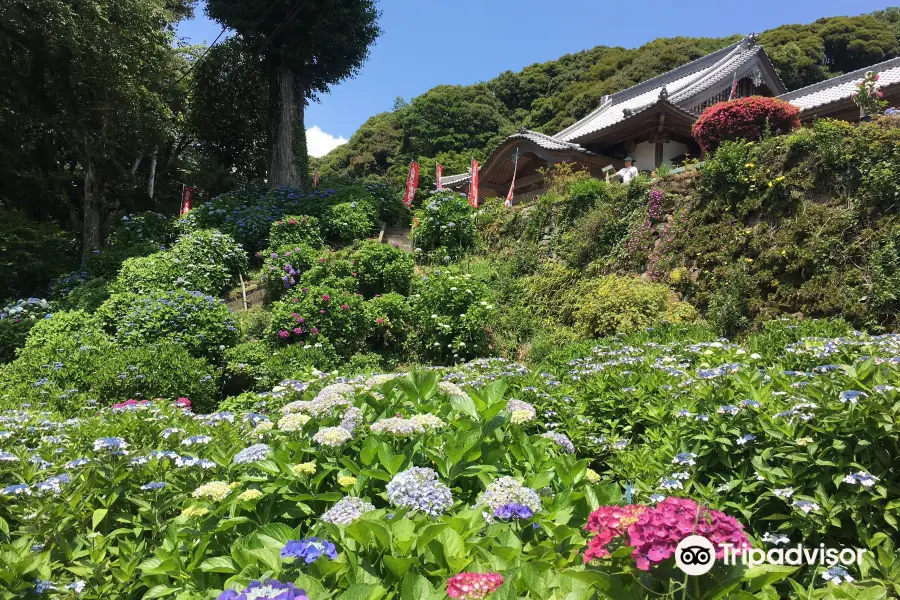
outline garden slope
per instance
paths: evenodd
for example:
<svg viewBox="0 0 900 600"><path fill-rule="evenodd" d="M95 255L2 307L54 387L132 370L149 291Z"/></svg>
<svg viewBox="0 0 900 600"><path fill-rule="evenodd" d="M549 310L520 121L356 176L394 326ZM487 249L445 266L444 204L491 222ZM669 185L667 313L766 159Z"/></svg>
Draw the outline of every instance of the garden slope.
<svg viewBox="0 0 900 600"><path fill-rule="evenodd" d="M900 119L883 118L857 128L841 122L822 121L787 136L772 137L757 143L726 143L697 170L651 182L637 179L628 187L559 172L552 190L535 205L509 210L492 203L478 215L479 230L488 255L520 279L508 299L518 298L532 311L559 319L569 303L580 301L564 291L578 289L579 283L607 274L634 275L672 287L682 299L691 302L722 333L732 334L756 322L787 314L842 317L863 328L896 330L900 276L900 229L897 218L900 172Z"/></svg>

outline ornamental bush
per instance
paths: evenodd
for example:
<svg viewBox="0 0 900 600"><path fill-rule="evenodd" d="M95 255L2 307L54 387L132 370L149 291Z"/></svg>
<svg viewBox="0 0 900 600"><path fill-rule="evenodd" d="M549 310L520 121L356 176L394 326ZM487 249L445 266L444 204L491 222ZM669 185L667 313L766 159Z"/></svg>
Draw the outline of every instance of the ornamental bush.
<svg viewBox="0 0 900 600"><path fill-rule="evenodd" d="M274 222L270 229L269 246L275 248L286 246L299 246L303 245L315 248L321 247L322 243L319 222L315 217L307 216L286 216L282 219Z"/></svg>
<svg viewBox="0 0 900 600"><path fill-rule="evenodd" d="M314 191L305 195L296 190L285 188L269 190L262 186L250 185L221 195L204 204L199 205L182 218L179 224L183 231L192 231L197 229L214 228L230 235L248 251L253 252L261 250L267 246L271 225L287 215L300 214L318 214L324 205L330 204L334 190Z"/></svg>
<svg viewBox="0 0 900 600"><path fill-rule="evenodd" d="M173 261L171 253L167 251L161 251L145 256L140 256L128 258L122 263L119 273L110 285L112 293L126 293L130 292L142 294L169 290L179 288L178 281L180 271Z"/></svg>
<svg viewBox="0 0 900 600"><path fill-rule="evenodd" d="M397 293L389 293L382 295L378 295L367 302L367 308L370 330L369 345L372 350L390 358L406 359L407 339L414 325L412 308L407 298Z"/></svg>
<svg viewBox="0 0 900 600"><path fill-rule="evenodd" d="M54 223L41 223L30 220L19 212L3 209L0 213L0 283L0 302L4 302L8 299L41 293L52 279L76 267L78 262L79 252L76 236L62 230Z"/></svg>
<svg viewBox="0 0 900 600"><path fill-rule="evenodd" d="M663 284L644 282L637 278L614 275L610 275L583 281L576 289L571 292L574 306L574 325L581 334L590 338L597 338L620 333L630 333L649 327L666 318L670 304L675 304L671 299L671 291ZM673 307L674 313L690 318L690 311L684 312L681 307Z"/></svg>
<svg viewBox="0 0 900 600"><path fill-rule="evenodd" d="M15 356L15 350L23 346L29 331L40 320L50 316L50 305L45 299L30 298L20 300L5 307L0 311L0 364L11 361Z"/></svg>
<svg viewBox="0 0 900 600"><path fill-rule="evenodd" d="M364 299L358 294L329 287L316 286L297 290L290 295L274 303L272 307L273 318L268 333L269 341L278 346L300 343L305 345L317 343L323 336L332 344L339 355L347 357L364 349L370 327Z"/></svg>
<svg viewBox="0 0 900 600"><path fill-rule="evenodd" d="M242 247L230 236L215 230L202 230L182 235L171 249L171 258L179 272L178 284L188 290L216 294L224 290L238 275L247 268L247 257Z"/></svg>
<svg viewBox="0 0 900 600"><path fill-rule="evenodd" d="M177 235L177 229L175 225L175 220L159 213L153 212L143 212L124 216L112 224L106 244L109 248L120 247L127 247L147 243L157 245L170 246L174 241Z"/></svg>
<svg viewBox="0 0 900 600"><path fill-rule="evenodd" d="M164 341L181 344L194 355L216 359L225 348L237 342L237 328L234 318L222 300L201 293L177 290L164 292L154 292L146 295L131 293L115 294L101 306L97 313L105 329L117 342L127 346L135 346Z"/></svg>
<svg viewBox="0 0 900 600"><path fill-rule="evenodd" d="M360 247L352 255L351 260L355 267L358 278L359 291L365 296L370 298L378 294L394 292L404 295L408 294L414 269L414 260L410 254L400 249L380 243L376 240L368 240L361 243Z"/></svg>
<svg viewBox="0 0 900 600"><path fill-rule="evenodd" d="M410 347L416 350L422 360L442 364L452 364L480 356L491 355L488 332L494 312L487 287L468 274L459 274L446 269L438 269L421 280L414 288L410 301L415 327L410 336Z"/></svg>
<svg viewBox="0 0 900 600"><path fill-rule="evenodd" d="M715 104L705 109L693 126L692 131L694 137L704 152L710 152L719 146L723 141L742 139L753 141L759 140L767 133L779 134L788 133L800 127L799 109L787 102L774 98L752 96Z"/></svg>
<svg viewBox="0 0 900 600"><path fill-rule="evenodd" d="M376 214L371 208L371 204L364 201L355 201L339 203L329 207L324 211L322 229L327 239L331 242L344 244L367 238L373 234L375 229L375 218Z"/></svg>
<svg viewBox="0 0 900 600"><path fill-rule="evenodd" d="M273 251L267 250L260 274L266 288L267 297L271 300L275 300L281 297L299 284L303 275L310 269L318 264L319 251L307 245L284 245Z"/></svg>
<svg viewBox="0 0 900 600"><path fill-rule="evenodd" d="M432 253L439 248L443 248L450 257L457 258L474 246L476 235L474 214L465 195L449 191L431 192L431 196L424 202L423 208L415 212L411 237L418 258Z"/></svg>

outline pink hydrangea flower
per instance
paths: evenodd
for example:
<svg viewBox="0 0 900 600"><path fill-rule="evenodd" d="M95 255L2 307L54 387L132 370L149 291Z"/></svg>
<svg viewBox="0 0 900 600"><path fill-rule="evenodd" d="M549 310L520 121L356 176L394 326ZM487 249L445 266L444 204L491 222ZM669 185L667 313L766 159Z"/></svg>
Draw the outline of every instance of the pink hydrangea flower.
<svg viewBox="0 0 900 600"><path fill-rule="evenodd" d="M749 540L743 530L743 525L734 518L722 512L701 507L691 499L669 497L641 514L635 523L628 527L629 543L634 549L632 556L635 560L638 569L649 570L651 563L659 563L673 556L679 542L686 537L694 534L706 537L716 548L716 557L720 559L724 556L724 544L731 544L738 554L749 545Z"/></svg>
<svg viewBox="0 0 900 600"><path fill-rule="evenodd" d="M286 330L281 330L277 333L281 339L285 339L289 337L290 333Z"/></svg>
<svg viewBox="0 0 900 600"><path fill-rule="evenodd" d="M482 599L500 587L504 581L503 577L498 573L471 573L467 572L458 574L448 579L447 584L447 593L450 598L462 600L477 599Z"/></svg>

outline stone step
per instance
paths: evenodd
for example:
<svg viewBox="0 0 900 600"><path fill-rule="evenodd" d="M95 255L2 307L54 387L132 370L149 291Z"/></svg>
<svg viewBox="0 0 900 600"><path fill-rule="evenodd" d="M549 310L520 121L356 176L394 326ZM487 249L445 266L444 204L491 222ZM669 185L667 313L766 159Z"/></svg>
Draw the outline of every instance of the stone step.
<svg viewBox="0 0 900 600"><path fill-rule="evenodd" d="M410 230L397 227L385 227L384 234L382 240L383 243L396 246L408 252L412 252L412 244L410 238Z"/></svg>

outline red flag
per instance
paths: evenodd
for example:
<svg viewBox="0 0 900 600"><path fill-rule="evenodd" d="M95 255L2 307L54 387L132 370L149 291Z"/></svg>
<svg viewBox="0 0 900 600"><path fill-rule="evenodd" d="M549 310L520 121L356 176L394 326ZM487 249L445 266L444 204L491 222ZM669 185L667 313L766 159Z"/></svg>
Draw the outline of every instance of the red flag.
<svg viewBox="0 0 900 600"><path fill-rule="evenodd" d="M735 98L738 86L738 81L736 77L736 70L733 76L733 81L729 97L729 101L734 99Z"/></svg>
<svg viewBox="0 0 900 600"><path fill-rule="evenodd" d="M407 186L403 201L407 208L411 206L418 186L419 170L419 166L416 161L412 161L411 163L407 181Z"/></svg>
<svg viewBox="0 0 900 600"><path fill-rule="evenodd" d="M504 203L504 206L511 207L514 194L514 190L517 170L518 156L518 149L516 149L516 152L514 164L514 171L511 183L506 200Z"/></svg>
<svg viewBox="0 0 900 600"><path fill-rule="evenodd" d="M318 189L319 175L317 167L314 171L314 189Z"/></svg>
<svg viewBox="0 0 900 600"><path fill-rule="evenodd" d="M190 186L183 185L183 188L181 204L180 215L184 215L191 209L192 201L194 193L195 188Z"/></svg>
<svg viewBox="0 0 900 600"><path fill-rule="evenodd" d="M478 174L479 168L478 162L474 159L472 159L469 192L469 201L471 206L478 209L479 191L478 193L479 183Z"/></svg>
<svg viewBox="0 0 900 600"><path fill-rule="evenodd" d="M438 163L436 163L436 172L437 190L443 190L442 181L442 166Z"/></svg>

